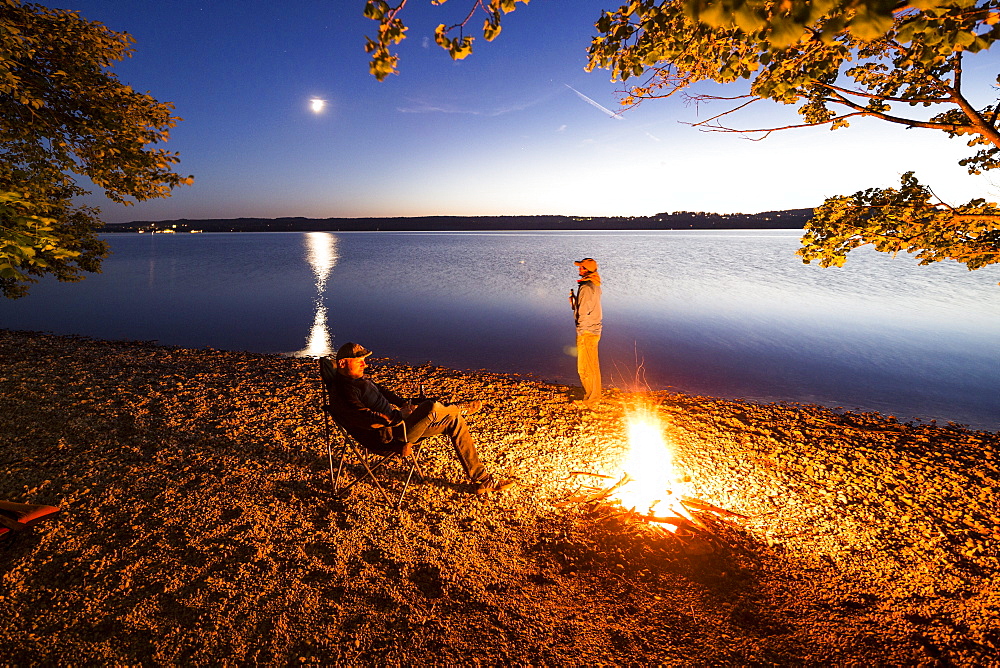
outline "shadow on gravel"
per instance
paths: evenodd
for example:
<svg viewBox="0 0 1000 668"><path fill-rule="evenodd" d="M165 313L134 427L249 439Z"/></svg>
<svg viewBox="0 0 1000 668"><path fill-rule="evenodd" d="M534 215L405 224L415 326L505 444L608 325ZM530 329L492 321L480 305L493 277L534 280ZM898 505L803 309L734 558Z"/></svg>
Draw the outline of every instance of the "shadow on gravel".
<svg viewBox="0 0 1000 668"><path fill-rule="evenodd" d="M588 577L605 584L610 592L620 591L623 599L637 602L622 606L622 615L635 621L634 628L611 630L611 641L618 649L644 653L657 651L648 636L654 628L656 635L675 633L679 639L704 636L731 638L733 647L744 647L730 658L746 661L788 660L788 646L773 654L796 630L789 592L773 580L773 573L796 567L734 527L719 520L707 520L714 531L701 537L679 537L616 512L598 510L555 518L532 547L538 569L534 579L538 585L557 585L571 578Z"/></svg>

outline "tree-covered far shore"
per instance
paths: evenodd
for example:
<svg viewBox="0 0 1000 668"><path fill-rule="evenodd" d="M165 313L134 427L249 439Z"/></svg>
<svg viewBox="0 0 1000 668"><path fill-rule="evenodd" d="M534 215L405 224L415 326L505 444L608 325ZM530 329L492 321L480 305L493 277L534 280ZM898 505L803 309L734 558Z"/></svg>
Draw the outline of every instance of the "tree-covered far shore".
<svg viewBox="0 0 1000 668"><path fill-rule="evenodd" d="M292 217L270 218L184 219L157 221L138 221L121 224L106 224L101 232L122 233L152 232L247 232L284 231L425 231L602 230L757 229L801 229L813 213L810 208L749 214L739 213L726 214L682 211L656 214L648 217L590 217L549 215L527 216L434 216L412 217L316 218Z"/></svg>

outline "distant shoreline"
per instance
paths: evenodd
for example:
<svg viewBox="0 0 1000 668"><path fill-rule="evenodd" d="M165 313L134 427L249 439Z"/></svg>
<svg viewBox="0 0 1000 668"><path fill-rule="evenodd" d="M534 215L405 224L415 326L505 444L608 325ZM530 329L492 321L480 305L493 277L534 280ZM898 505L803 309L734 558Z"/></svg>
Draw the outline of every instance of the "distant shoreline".
<svg viewBox="0 0 1000 668"><path fill-rule="evenodd" d="M722 214L699 212L684 212L664 213L646 217L507 216L481 216L477 217L443 216L367 218L306 218L302 217L211 219L184 219L107 224L100 231L107 233L164 232L267 232L312 231L499 231L525 230L534 231L621 230L801 229L812 215L812 208L746 214Z"/></svg>

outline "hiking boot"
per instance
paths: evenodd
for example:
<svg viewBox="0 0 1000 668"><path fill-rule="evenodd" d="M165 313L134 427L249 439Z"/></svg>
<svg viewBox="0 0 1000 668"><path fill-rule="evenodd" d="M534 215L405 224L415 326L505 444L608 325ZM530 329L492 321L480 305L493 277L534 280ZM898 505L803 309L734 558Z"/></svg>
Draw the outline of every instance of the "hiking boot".
<svg viewBox="0 0 1000 668"><path fill-rule="evenodd" d="M493 492L500 492L506 490L514 484L514 479L498 479L492 475L490 475L482 481L478 482L476 488L476 494L480 495Z"/></svg>
<svg viewBox="0 0 1000 668"><path fill-rule="evenodd" d="M474 400L474 401L459 403L458 406L460 409L462 415L470 415L479 411L483 406L483 402L479 400Z"/></svg>

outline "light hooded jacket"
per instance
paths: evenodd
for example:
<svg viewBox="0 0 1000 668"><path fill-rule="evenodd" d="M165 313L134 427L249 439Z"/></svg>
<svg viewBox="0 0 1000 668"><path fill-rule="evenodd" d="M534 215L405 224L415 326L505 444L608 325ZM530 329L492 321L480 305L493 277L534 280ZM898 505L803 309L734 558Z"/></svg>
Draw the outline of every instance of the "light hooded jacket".
<svg viewBox="0 0 1000 668"><path fill-rule="evenodd" d="M575 301L575 318L577 334L589 333L600 336L602 330L602 316L601 297L602 291L599 279L595 280L585 278L580 280Z"/></svg>

